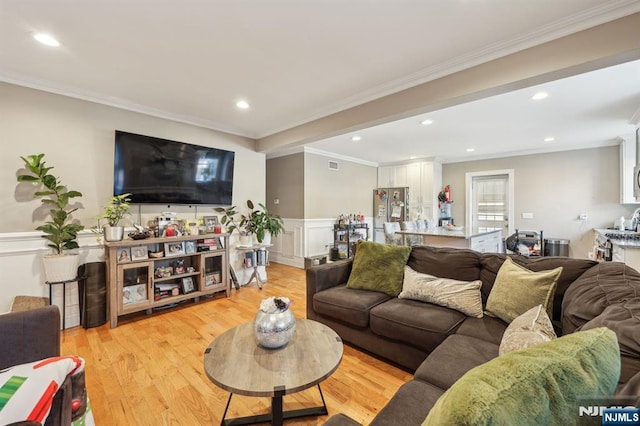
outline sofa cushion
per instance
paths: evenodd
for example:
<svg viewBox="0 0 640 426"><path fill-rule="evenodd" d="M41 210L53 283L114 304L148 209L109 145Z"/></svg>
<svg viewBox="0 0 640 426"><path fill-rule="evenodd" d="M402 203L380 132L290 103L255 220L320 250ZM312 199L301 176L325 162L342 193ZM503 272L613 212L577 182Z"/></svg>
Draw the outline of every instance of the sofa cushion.
<svg viewBox="0 0 640 426"><path fill-rule="evenodd" d="M608 306L601 314L584 325L578 330L587 330L600 327L607 327L616 333L620 348L621 354L630 356L640 358L640 298L635 298L625 302Z"/></svg>
<svg viewBox="0 0 640 426"><path fill-rule="evenodd" d="M605 327L565 336L526 350L513 352L490 361L469 371L440 397L422 425L467 424L505 424L512 425L535 424L574 424L581 398L612 395L615 390L620 372L620 360L617 341L614 333Z"/></svg>
<svg viewBox="0 0 640 426"><path fill-rule="evenodd" d="M562 330L564 334L570 333L602 313L607 306L624 302L640 296L640 273L624 264L616 262L603 262L593 267L576 280L566 292L562 307Z"/></svg>
<svg viewBox="0 0 640 426"><path fill-rule="evenodd" d="M532 271L536 272L553 269L562 266L563 270L557 282L554 298L552 320L560 322L562 301L565 294L570 285L584 273L598 263L585 259L575 259L564 257L529 257L513 255L509 256L502 254L494 254L487 253L482 255L481 264L482 262L481 279L483 283L482 292L485 299L490 293L497 274L505 259L509 257L516 263L521 265Z"/></svg>
<svg viewBox="0 0 640 426"><path fill-rule="evenodd" d="M393 297L395 297L401 292L404 270L411 248L406 246L397 246L359 240L356 249L352 270L347 283L347 287L351 289L357 289L381 292Z"/></svg>
<svg viewBox="0 0 640 426"><path fill-rule="evenodd" d="M481 318L466 318L457 330L456 334L474 337L494 344L499 345L508 324L500 319L486 315Z"/></svg>
<svg viewBox="0 0 640 426"><path fill-rule="evenodd" d="M427 383L416 380L411 380L401 386L392 398L378 414L370 424L370 426L414 426L420 424L424 419L428 412L438 399L444 392L444 390Z"/></svg>
<svg viewBox="0 0 640 426"><path fill-rule="evenodd" d="M483 317L483 308L480 290L481 284L480 280L471 281L471 282L455 280L447 278L439 278L432 275L420 273L415 271L408 266L405 266L403 285L402 292L397 296L400 298L416 300L432 303L442 306L457 310L469 316L476 317Z"/></svg>
<svg viewBox="0 0 640 426"><path fill-rule="evenodd" d="M503 355L518 350L526 349L545 342L551 341L557 337L554 331L552 323L542 305L538 305L513 320L506 329L501 342L498 354Z"/></svg>
<svg viewBox="0 0 640 426"><path fill-rule="evenodd" d="M389 296L382 293L362 290L348 289L345 284L317 292L313 297L313 308L318 314L328 316L349 324L359 327L367 327L369 324L369 312L371 308L389 299Z"/></svg>
<svg viewBox="0 0 640 426"><path fill-rule="evenodd" d="M417 301L396 298L387 301L372 308L370 312L370 328L373 333L394 340L403 342L427 352L431 351L445 339L464 320L465 315L457 311L436 305Z"/></svg>
<svg viewBox="0 0 640 426"><path fill-rule="evenodd" d="M533 272L507 258L498 272L495 282L487 301L486 308L487 312L509 323L517 317L538 304L542 304L550 314L556 283L562 271L562 266L549 271Z"/></svg>
<svg viewBox="0 0 640 426"><path fill-rule="evenodd" d="M422 380L444 389L448 389L467 372L471 369L487 362L498 356L498 345L472 337L456 334L450 336L431 353L429 355L416 371L414 375L415 379Z"/></svg>
<svg viewBox="0 0 640 426"><path fill-rule="evenodd" d="M443 247L439 248L427 246L416 246L412 248L407 265L417 272L428 274L439 277L449 278L464 281L472 281L480 279L481 257L480 253L470 250Z"/></svg>

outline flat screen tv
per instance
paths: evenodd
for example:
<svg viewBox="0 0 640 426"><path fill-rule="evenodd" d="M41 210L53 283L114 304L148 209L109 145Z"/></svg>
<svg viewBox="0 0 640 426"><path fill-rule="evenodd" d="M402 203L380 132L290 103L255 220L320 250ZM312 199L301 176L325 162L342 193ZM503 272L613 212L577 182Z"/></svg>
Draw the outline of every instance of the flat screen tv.
<svg viewBox="0 0 640 426"><path fill-rule="evenodd" d="M214 148L201 146L115 130L114 195L131 193L132 203L145 204L195 204L230 205L232 201L234 162L235 152Z"/></svg>

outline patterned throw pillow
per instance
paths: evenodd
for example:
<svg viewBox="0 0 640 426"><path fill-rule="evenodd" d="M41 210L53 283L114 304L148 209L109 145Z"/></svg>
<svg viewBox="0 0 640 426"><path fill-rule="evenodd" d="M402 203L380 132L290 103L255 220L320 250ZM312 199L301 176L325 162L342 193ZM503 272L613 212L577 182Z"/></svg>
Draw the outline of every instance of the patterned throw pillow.
<svg viewBox="0 0 640 426"><path fill-rule="evenodd" d="M435 304L457 310L469 316L480 318L483 316L483 311L480 287L483 283L479 280L469 282L437 277L427 274L417 272L408 266L405 265L403 287L402 292L397 296L400 298L418 300Z"/></svg>
<svg viewBox="0 0 640 426"><path fill-rule="evenodd" d="M499 349L499 355L503 355L518 350L526 349L554 339L557 337L550 320L542 305L538 305L518 317L512 321L505 331Z"/></svg>

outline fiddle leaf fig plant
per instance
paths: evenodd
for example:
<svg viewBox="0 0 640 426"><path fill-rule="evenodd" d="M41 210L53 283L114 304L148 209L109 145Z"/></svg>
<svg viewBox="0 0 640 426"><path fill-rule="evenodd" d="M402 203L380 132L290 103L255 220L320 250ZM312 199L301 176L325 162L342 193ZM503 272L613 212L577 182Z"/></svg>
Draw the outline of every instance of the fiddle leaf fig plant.
<svg viewBox="0 0 640 426"><path fill-rule="evenodd" d="M51 242L47 245L59 255L65 250L70 250L78 248L77 235L85 226L72 222L71 214L78 209L70 206L70 199L83 196L79 191L69 190L61 182L59 178L49 173L53 167L48 167L43 159L45 154L38 154L20 157L23 161L26 169L31 173L17 176L17 181L32 183L41 187L34 194L34 198L40 198L42 203L51 206L50 214L51 220L35 229L44 232L44 238Z"/></svg>

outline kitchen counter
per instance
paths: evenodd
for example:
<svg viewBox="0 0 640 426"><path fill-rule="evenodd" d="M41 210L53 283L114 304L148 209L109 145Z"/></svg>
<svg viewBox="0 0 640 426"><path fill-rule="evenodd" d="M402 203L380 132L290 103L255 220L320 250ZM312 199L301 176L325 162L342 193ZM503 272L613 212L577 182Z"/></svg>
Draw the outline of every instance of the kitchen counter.
<svg viewBox="0 0 640 426"><path fill-rule="evenodd" d="M403 235L403 238L410 235L422 237L422 244L431 246L440 247L468 248L474 250L482 252L503 252L502 234L501 230L481 232L477 231L467 232L464 228L459 231L449 231L442 227L437 228L421 231L396 231L397 234Z"/></svg>
<svg viewBox="0 0 640 426"><path fill-rule="evenodd" d="M623 248L636 249L640 249L640 233L634 231L628 230L623 231L612 229L595 228L593 229L596 234L596 244L603 246L607 239L611 240L612 245ZM615 236L615 238L607 237L606 234Z"/></svg>

